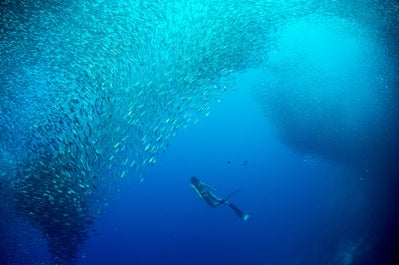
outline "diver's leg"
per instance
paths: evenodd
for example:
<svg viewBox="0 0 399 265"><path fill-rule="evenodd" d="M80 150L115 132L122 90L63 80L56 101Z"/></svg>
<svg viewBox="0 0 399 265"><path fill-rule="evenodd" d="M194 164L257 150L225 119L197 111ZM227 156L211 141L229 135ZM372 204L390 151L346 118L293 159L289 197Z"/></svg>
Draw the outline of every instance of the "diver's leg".
<svg viewBox="0 0 399 265"><path fill-rule="evenodd" d="M230 198L235 194L241 191L239 190L235 190L235 191L228 195L224 200L226 201Z"/></svg>
<svg viewBox="0 0 399 265"><path fill-rule="evenodd" d="M207 204L211 206L212 207L216 207L226 202L225 201L225 200L220 199L210 192L208 191L206 191L201 194L203 199L207 202Z"/></svg>
<svg viewBox="0 0 399 265"><path fill-rule="evenodd" d="M216 207L221 205L222 204L226 203L227 204L225 200L224 200L219 199L215 200L209 203L212 207Z"/></svg>
<svg viewBox="0 0 399 265"><path fill-rule="evenodd" d="M249 219L250 215L244 213L233 204L227 201L224 202L229 206L229 207L233 209L233 210L236 214L238 216L243 220L245 221Z"/></svg>

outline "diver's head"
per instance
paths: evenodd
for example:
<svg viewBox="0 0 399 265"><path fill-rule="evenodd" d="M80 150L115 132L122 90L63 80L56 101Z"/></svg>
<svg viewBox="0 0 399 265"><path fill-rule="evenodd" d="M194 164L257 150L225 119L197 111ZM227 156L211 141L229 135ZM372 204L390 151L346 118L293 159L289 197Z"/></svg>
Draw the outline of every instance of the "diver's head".
<svg viewBox="0 0 399 265"><path fill-rule="evenodd" d="M191 179L191 183L196 186L198 186L200 182L195 176L192 176Z"/></svg>

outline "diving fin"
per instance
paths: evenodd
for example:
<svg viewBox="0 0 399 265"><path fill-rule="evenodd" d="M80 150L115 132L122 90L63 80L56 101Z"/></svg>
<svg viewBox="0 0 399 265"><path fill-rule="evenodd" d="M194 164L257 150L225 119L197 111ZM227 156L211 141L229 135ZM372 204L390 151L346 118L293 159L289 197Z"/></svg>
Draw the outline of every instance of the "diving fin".
<svg viewBox="0 0 399 265"><path fill-rule="evenodd" d="M235 190L235 191L228 195L224 200L225 201L226 201L234 195L239 192L241 191L239 190Z"/></svg>
<svg viewBox="0 0 399 265"><path fill-rule="evenodd" d="M244 213L233 204L229 202L225 203L231 208L233 209L233 210L236 214L238 216L244 221L248 220L250 216L250 215Z"/></svg>

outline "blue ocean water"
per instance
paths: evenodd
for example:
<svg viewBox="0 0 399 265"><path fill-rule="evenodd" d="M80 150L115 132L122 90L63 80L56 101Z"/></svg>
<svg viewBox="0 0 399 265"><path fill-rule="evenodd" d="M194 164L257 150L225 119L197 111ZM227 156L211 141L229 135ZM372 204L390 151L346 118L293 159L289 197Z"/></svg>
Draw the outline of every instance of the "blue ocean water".
<svg viewBox="0 0 399 265"><path fill-rule="evenodd" d="M382 0L353 1L173 0L168 1L148 0L20 1L4 0L0 5L0 265L78 265L136 264L141 265L194 264L227 265L394 265L399 263L399 165L399 77L398 73L399 7L396 1ZM241 220L226 202L212 209L189 185L193 176L214 188L217 197L226 198L233 192L240 190L227 200L251 217Z"/></svg>
<svg viewBox="0 0 399 265"><path fill-rule="evenodd" d="M369 215L384 214L378 209L380 201L374 197L388 195L368 193L373 181L335 163L331 163L315 155L305 155L294 151L282 143L251 92L251 88L259 76L250 71L240 77L233 92L228 93L212 106L209 116L198 123L183 130L170 142L170 146L160 158L157 164L145 170L145 181L141 184L133 183L123 188L120 200L108 209L106 214L96 223L101 235L89 239L81 254L83 258L79 264L372 264L381 258L377 256L368 263L361 260L353 263L354 259L362 256L365 242L370 239L367 234L370 223L381 221L378 217ZM196 176L217 189L217 194L222 197L237 189L242 190L230 200L251 216L246 222L236 217L232 210L224 206L212 208L202 201L189 186L190 176Z"/></svg>
<svg viewBox="0 0 399 265"><path fill-rule="evenodd" d="M338 191L340 181L334 178L337 172L321 161L305 161L306 157L294 153L279 142L264 117L259 107L250 96L248 87L225 96L222 102L215 104L207 118L195 125L182 131L176 138L172 140L168 149L161 157L158 163L145 171L146 179L142 184L124 187L120 201L109 209L97 226L102 235L90 239L83 251L85 257L80 264L295 264L295 260L301 256L302 248L315 248L315 242L321 237L313 233L328 226L328 218L334 216L332 201L341 195ZM243 190L231 199L244 211L252 215L246 223L236 217L228 207L211 208L201 201L189 186L189 178L194 175L218 189L219 196L225 196L237 188ZM334 203L347 204L343 201Z"/></svg>

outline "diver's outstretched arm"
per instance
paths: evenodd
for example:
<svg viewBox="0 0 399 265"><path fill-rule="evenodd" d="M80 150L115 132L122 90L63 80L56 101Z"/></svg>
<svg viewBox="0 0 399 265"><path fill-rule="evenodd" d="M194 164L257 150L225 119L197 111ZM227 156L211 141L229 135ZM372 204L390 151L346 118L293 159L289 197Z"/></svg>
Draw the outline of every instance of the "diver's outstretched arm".
<svg viewBox="0 0 399 265"><path fill-rule="evenodd" d="M245 221L249 219L250 215L244 213L233 204L227 201L224 202L229 206L229 207L233 209L233 210L236 214L238 216L243 220Z"/></svg>
<svg viewBox="0 0 399 265"><path fill-rule="evenodd" d="M210 189L215 192L216 192L218 191L209 185L205 183L201 182L200 183L200 184Z"/></svg>
<svg viewBox="0 0 399 265"><path fill-rule="evenodd" d="M203 196L202 195L195 185L191 184L190 186L197 194L202 200L203 198Z"/></svg>

